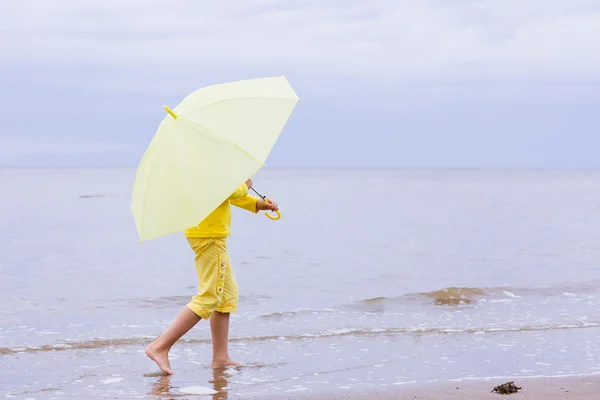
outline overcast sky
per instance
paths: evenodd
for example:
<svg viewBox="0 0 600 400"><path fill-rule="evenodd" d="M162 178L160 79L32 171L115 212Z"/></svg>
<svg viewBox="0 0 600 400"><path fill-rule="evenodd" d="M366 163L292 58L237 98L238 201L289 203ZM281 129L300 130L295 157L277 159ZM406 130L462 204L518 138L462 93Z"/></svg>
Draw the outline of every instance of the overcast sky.
<svg viewBox="0 0 600 400"><path fill-rule="evenodd" d="M212 1L98 0L1 0L0 9L0 166L136 166L164 113L162 105L175 106L186 94L203 86L231 80L285 75L303 101L298 104L266 164L275 167L463 167L600 168L600 0L279 0Z"/></svg>

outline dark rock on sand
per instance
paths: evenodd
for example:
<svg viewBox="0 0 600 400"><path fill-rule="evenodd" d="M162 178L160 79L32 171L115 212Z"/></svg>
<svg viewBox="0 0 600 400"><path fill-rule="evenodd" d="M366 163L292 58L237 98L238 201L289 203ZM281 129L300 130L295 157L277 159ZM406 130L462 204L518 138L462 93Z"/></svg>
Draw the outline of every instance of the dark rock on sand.
<svg viewBox="0 0 600 400"><path fill-rule="evenodd" d="M514 383L515 382L511 381L495 387L491 392L496 392L500 394L509 394L516 393L523 388L515 386Z"/></svg>

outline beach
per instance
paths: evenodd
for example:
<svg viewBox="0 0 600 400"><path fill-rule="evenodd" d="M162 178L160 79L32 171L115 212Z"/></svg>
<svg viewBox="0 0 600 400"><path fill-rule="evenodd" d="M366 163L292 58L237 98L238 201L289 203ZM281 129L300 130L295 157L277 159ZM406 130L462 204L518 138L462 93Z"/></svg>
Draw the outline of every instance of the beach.
<svg viewBox="0 0 600 400"><path fill-rule="evenodd" d="M517 394L501 395L494 393L490 393L490 384L492 389L495 381L465 382L458 384L445 384L414 388L409 388L380 393L364 393L352 394L334 393L301 397L295 397L295 399L330 400L405 400L413 399L420 400L484 400L511 399L534 400L568 400L572 399L585 400L594 400L600 398L600 377L583 377L579 378L555 378L521 379L515 382L523 387Z"/></svg>
<svg viewBox="0 0 600 400"><path fill-rule="evenodd" d="M386 399L492 399L597 399L600 364L600 275L599 171L377 170L264 170L254 178L256 188L279 202L283 219L276 221L235 209L229 246L234 270L240 290L240 307L231 320L230 354L246 366L215 372L208 367L211 355L210 328L203 320L170 351L174 377L162 377L155 364L144 355L144 347L160 334L197 290L193 254L182 235L176 234L140 244L129 208L134 169L59 170L0 169L0 186L8 189L0 200L0 376L0 397L46 399L111 398L122 399L203 398L198 394L213 391L212 399ZM488 391L509 380L524 388L516 394L502 396Z"/></svg>

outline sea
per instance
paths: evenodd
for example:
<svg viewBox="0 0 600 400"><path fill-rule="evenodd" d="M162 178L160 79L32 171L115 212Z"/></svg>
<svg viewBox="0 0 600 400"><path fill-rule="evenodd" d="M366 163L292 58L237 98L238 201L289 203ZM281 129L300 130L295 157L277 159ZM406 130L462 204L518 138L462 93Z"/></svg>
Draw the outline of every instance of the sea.
<svg viewBox="0 0 600 400"><path fill-rule="evenodd" d="M240 292L239 310L231 319L230 354L244 366L213 371L209 366L211 359L210 328L203 320L170 351L174 375L166 378L144 354L145 346L157 337L195 294L197 281L192 252L181 232L140 243L130 209L134 169L1 169L0 179L0 397L26 399L191 399L298 398L303 395L350 393L382 393L403 386L474 380L506 381L524 377L600 375L600 171L516 170L289 170L265 168L253 178L256 188L278 202L283 217L276 221L235 208L229 248Z"/></svg>

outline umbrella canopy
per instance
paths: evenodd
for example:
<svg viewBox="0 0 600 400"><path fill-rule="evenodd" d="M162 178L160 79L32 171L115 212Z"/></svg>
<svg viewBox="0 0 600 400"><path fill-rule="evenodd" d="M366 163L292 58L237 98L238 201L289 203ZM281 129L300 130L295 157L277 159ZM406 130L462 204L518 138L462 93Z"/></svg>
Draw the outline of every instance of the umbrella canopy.
<svg viewBox="0 0 600 400"><path fill-rule="evenodd" d="M138 167L133 189L131 208L139 236L141 241L180 231L197 225L234 192L237 187L263 167L270 152L299 99L285 77L275 77L232 82L206 87L190 94L172 110L165 106L168 113L161 122Z"/></svg>

